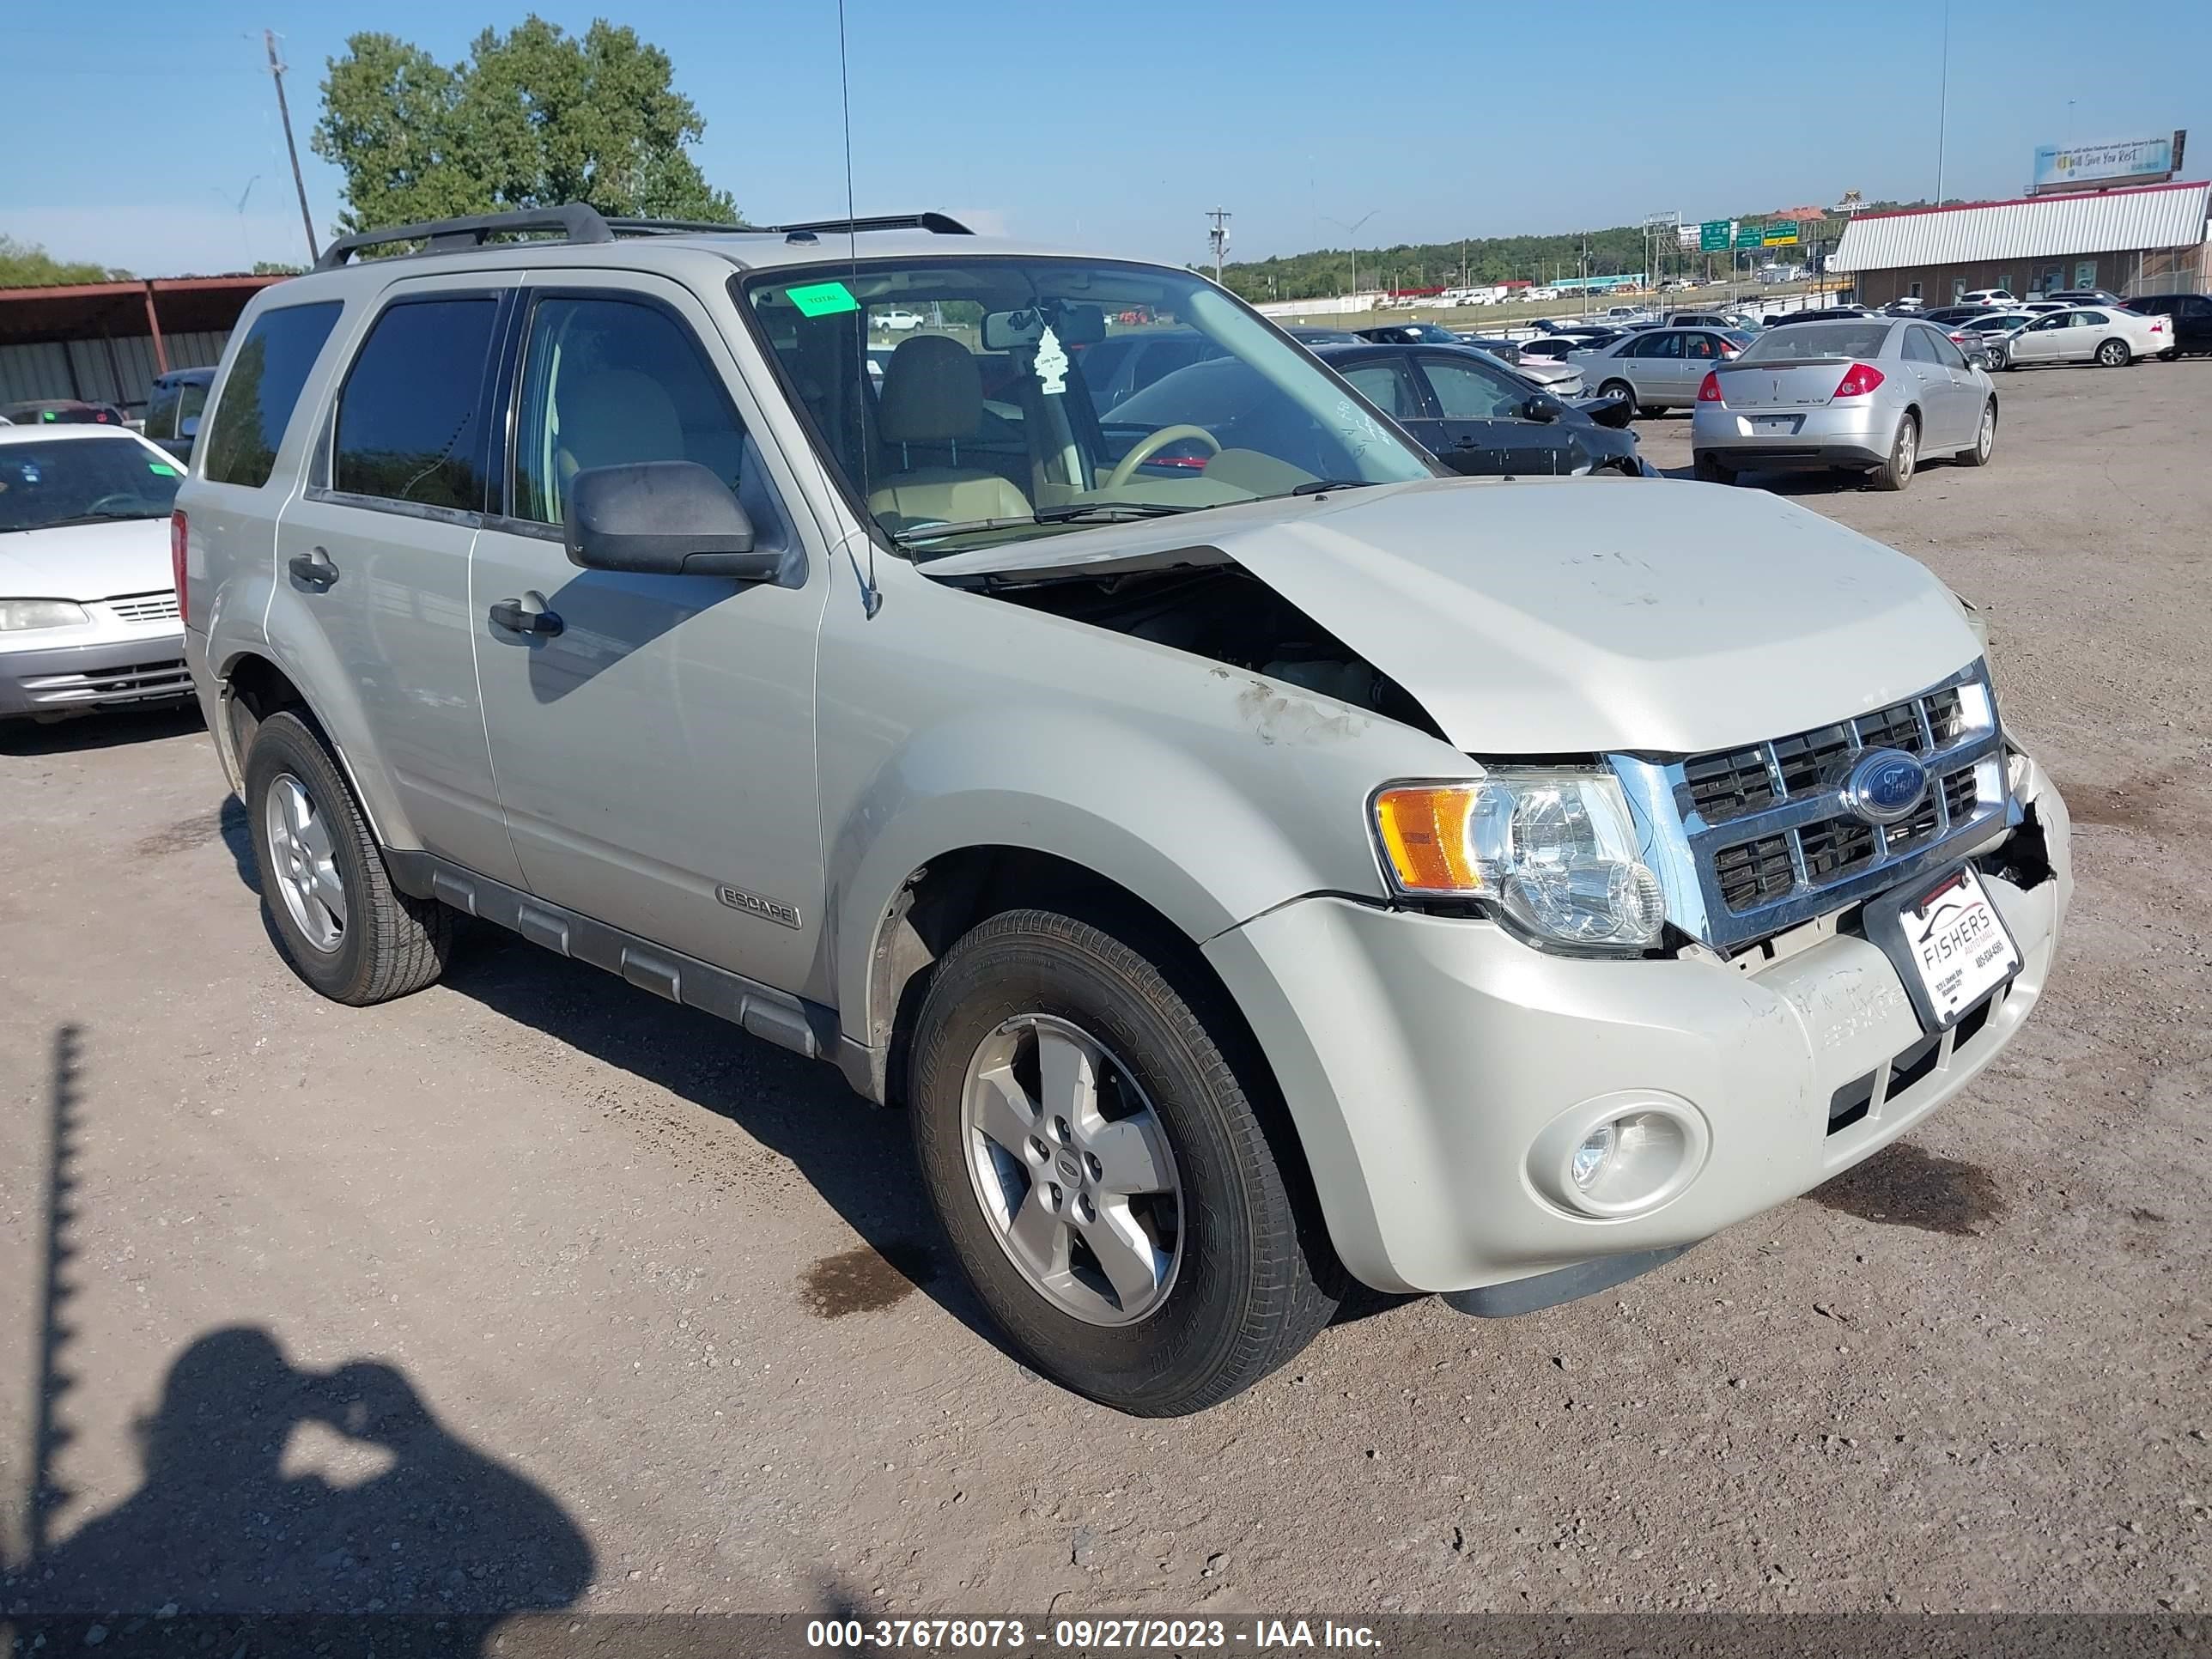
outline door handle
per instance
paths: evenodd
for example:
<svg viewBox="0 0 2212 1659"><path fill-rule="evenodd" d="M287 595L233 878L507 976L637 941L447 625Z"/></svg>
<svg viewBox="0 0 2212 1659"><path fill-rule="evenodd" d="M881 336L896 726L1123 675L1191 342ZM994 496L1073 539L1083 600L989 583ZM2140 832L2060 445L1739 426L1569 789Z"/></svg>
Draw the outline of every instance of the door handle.
<svg viewBox="0 0 2212 1659"><path fill-rule="evenodd" d="M532 591L519 599L506 599L492 604L488 609L489 620L495 626L512 632L548 637L559 635L566 626L559 615L547 609L543 595Z"/></svg>
<svg viewBox="0 0 2212 1659"><path fill-rule="evenodd" d="M339 569L331 559L326 549L318 544L305 555L295 555L288 562L288 568L294 577L304 583L325 589L338 580Z"/></svg>

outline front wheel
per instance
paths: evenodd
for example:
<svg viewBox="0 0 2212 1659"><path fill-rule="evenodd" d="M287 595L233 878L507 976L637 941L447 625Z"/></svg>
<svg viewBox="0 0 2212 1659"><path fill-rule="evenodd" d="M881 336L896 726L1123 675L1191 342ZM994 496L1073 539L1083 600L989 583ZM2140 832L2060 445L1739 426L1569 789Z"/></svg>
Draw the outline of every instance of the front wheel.
<svg viewBox="0 0 2212 1659"><path fill-rule="evenodd" d="M1875 489L1892 492L1903 490L1910 482L1917 465L1918 428L1917 421L1909 414L1901 418L1887 460L1872 472L1870 481Z"/></svg>
<svg viewBox="0 0 2212 1659"><path fill-rule="evenodd" d="M1992 345L1987 350L1986 370L1990 373L2002 372L2012 367L2008 349L2002 345Z"/></svg>
<svg viewBox="0 0 2212 1659"><path fill-rule="evenodd" d="M1973 447L1962 453L1960 459L1965 465L1978 467L1987 465L1993 453L1997 423L1997 411L1995 399L1984 403L1978 426L1976 441Z"/></svg>
<svg viewBox="0 0 2212 1659"><path fill-rule="evenodd" d="M2132 352L2124 342L2116 339L2105 341L2098 349L2095 360L2102 366L2114 368L2127 366L2132 360Z"/></svg>
<svg viewBox="0 0 2212 1659"><path fill-rule="evenodd" d="M961 1268L1017 1349L1037 1370L1100 1402L1141 1416L1186 1415L1231 1398L1293 1357L1325 1326L1340 1296L1341 1276L1306 1193L1295 1146L1262 1119L1277 1116L1263 1067L1221 996L1188 967L1171 969L1097 927L1055 912L1024 908L993 917L961 939L939 965L919 1016L908 1090L912 1130L923 1180Z"/></svg>
<svg viewBox="0 0 2212 1659"><path fill-rule="evenodd" d="M280 711L258 723L246 761L244 793L261 896L284 955L300 977L321 994L343 1003L363 1006L410 994L433 983L441 974L453 934L453 914L434 901L416 899L393 887L374 839L343 775L316 733L295 714Z"/></svg>

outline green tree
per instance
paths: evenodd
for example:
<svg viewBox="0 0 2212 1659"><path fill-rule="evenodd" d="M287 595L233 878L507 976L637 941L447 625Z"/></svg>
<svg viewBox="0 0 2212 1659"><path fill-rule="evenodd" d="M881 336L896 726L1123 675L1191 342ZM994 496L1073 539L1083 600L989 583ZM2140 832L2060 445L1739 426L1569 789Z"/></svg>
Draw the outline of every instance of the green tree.
<svg viewBox="0 0 2212 1659"><path fill-rule="evenodd" d="M504 35L488 28L473 41L466 62L446 67L421 48L386 33L361 33L349 38L345 56L331 60L311 147L346 174L341 232L475 213L584 202L611 214L738 222L731 196L708 184L688 151L704 131L697 107L672 88L672 60L631 30L598 19L579 37L533 15Z"/></svg>
<svg viewBox="0 0 2212 1659"><path fill-rule="evenodd" d="M0 287L22 287L95 283L130 277L130 271L90 263L56 260L42 246L0 234Z"/></svg>

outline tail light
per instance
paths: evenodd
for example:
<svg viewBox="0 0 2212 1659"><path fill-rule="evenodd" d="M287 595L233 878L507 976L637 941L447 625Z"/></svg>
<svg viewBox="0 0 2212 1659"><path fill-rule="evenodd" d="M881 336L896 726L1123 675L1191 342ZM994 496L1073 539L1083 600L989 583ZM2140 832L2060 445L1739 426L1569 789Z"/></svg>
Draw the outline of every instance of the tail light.
<svg viewBox="0 0 2212 1659"><path fill-rule="evenodd" d="M1966 333L1962 331L1952 332L1948 337L1954 343L1965 343L1966 337Z"/></svg>
<svg viewBox="0 0 2212 1659"><path fill-rule="evenodd" d="M185 512L179 509L173 511L170 521L170 550L173 584L181 620L189 624L186 593L186 553L188 540L188 526Z"/></svg>
<svg viewBox="0 0 2212 1659"><path fill-rule="evenodd" d="M1723 401L1723 394L1717 372L1709 370L1700 385L1696 399L1701 403L1720 403Z"/></svg>
<svg viewBox="0 0 2212 1659"><path fill-rule="evenodd" d="M1869 394L1883 384L1885 378L1878 369L1869 364L1855 362L1846 371L1832 395L1837 398L1854 397Z"/></svg>

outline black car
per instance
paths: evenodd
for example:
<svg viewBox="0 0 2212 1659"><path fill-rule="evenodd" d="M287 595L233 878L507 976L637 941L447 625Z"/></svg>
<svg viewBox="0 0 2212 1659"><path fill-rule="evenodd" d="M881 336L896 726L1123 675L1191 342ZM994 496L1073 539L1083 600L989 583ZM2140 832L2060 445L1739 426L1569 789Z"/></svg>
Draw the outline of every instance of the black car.
<svg viewBox="0 0 2212 1659"><path fill-rule="evenodd" d="M1476 350L1465 346L1361 343L1348 346L1322 346L1316 355L1454 471L1474 476L1570 474L1607 471L1638 477L1656 476L1641 457L1633 433L1601 426L1582 409L1555 398Z"/></svg>
<svg viewBox="0 0 2212 1659"><path fill-rule="evenodd" d="M1377 325L1356 331L1357 337L1368 342L1392 343L1458 345L1467 343L1462 336L1438 324L1410 322Z"/></svg>
<svg viewBox="0 0 2212 1659"><path fill-rule="evenodd" d="M1346 330L1315 325L1291 325L1283 331L1292 338L1310 347L1325 343L1358 343L1360 337Z"/></svg>
<svg viewBox="0 0 2212 1659"><path fill-rule="evenodd" d="M1816 321L1863 320L1869 313L1862 308L1854 307L1842 307L1809 309L1769 317L1765 322L1768 328Z"/></svg>
<svg viewBox="0 0 2212 1659"><path fill-rule="evenodd" d="M2124 302L2127 309L2146 315L2162 315L2170 319L2175 356L2212 352L2212 294L2168 294L2137 296Z"/></svg>
<svg viewBox="0 0 2212 1659"><path fill-rule="evenodd" d="M1920 313L1921 319L1933 324L1949 325L1987 314L1998 307L1959 305L1942 307Z"/></svg>
<svg viewBox="0 0 2212 1659"><path fill-rule="evenodd" d="M143 428L144 436L179 459L189 459L205 403L216 371L212 366L167 371L151 382Z"/></svg>

